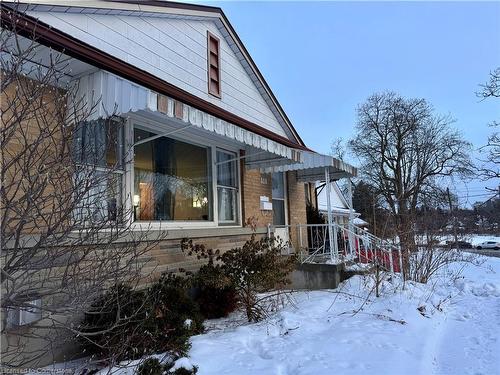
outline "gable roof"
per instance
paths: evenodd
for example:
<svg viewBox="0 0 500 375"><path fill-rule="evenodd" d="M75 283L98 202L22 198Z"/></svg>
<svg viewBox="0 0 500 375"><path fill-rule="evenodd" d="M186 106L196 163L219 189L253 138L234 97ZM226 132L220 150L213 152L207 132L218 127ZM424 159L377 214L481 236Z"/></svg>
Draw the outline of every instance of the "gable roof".
<svg viewBox="0 0 500 375"><path fill-rule="evenodd" d="M336 182L331 182L331 205L333 210L345 210L345 212L349 212L349 204L344 194L341 190ZM316 187L317 191L318 208L321 210L326 210L327 200L326 188L323 182Z"/></svg>
<svg viewBox="0 0 500 375"><path fill-rule="evenodd" d="M154 14L170 15L174 17L187 17L193 19L201 19L212 18L215 22L217 27L223 36L262 96L287 135L289 141L296 147L305 149L305 145L300 137L269 86L221 8L210 6L155 0L140 1L136 0L77 0L29 0L18 3L17 8L22 11L30 10L49 11L55 10L82 13L88 12L102 14L110 14L114 12L139 16L144 16ZM55 32L64 33L51 27ZM169 94L175 99L175 95ZM193 103L187 102L196 107Z"/></svg>

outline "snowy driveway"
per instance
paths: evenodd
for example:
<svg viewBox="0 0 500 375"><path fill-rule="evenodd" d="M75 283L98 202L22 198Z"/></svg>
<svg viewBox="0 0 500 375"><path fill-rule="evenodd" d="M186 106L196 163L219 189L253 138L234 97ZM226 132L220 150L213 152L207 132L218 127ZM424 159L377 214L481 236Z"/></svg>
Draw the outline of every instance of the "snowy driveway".
<svg viewBox="0 0 500 375"><path fill-rule="evenodd" d="M370 293L368 301L356 315L352 311L360 307L371 289L372 280L354 277L336 291L301 292L296 295L296 306L289 306L265 322L233 328L223 328L192 338L191 362L199 366L199 375L260 375L311 374L396 375L479 374L489 375L500 374L500 258L486 258L485 263L479 266L468 265L460 279L437 278L427 285L409 283L403 292L399 280L384 283L382 296L378 299Z"/></svg>

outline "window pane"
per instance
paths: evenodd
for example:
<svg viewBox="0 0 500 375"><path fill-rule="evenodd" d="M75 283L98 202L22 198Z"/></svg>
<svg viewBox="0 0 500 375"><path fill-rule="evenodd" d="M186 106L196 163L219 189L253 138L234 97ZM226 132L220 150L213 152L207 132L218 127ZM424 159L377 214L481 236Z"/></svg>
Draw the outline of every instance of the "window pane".
<svg viewBox="0 0 500 375"><path fill-rule="evenodd" d="M272 200L273 212L273 224L276 225L285 225L285 204L284 200L274 199Z"/></svg>
<svg viewBox="0 0 500 375"><path fill-rule="evenodd" d="M135 147L134 164L134 175L135 183L134 202L137 220L176 220L180 221L203 220L212 220L209 149L165 137L161 137ZM153 136L154 134L143 130L135 129L135 141Z"/></svg>
<svg viewBox="0 0 500 375"><path fill-rule="evenodd" d="M123 168L123 123L115 119L101 119L79 124L75 130L73 145L73 154L77 163L93 165L103 167L114 167Z"/></svg>
<svg viewBox="0 0 500 375"><path fill-rule="evenodd" d="M122 174L105 171L100 171L96 170L91 167L80 167L75 173L74 181L75 187L75 199L78 203L73 215L76 224L84 226L106 222L119 220L121 216L122 188Z"/></svg>
<svg viewBox="0 0 500 375"><path fill-rule="evenodd" d="M220 223L229 222L237 222L237 189L238 183L237 168L236 153L232 153L220 150L217 150L217 171L218 199L218 219Z"/></svg>
<svg viewBox="0 0 500 375"><path fill-rule="evenodd" d="M285 198L284 183L283 172L272 173L272 198L276 198L283 199Z"/></svg>
<svg viewBox="0 0 500 375"><path fill-rule="evenodd" d="M106 136L106 143L107 147L106 156L106 164L109 166L116 166L122 168L124 160L124 149L123 151L124 143L124 138L123 124L119 122L112 120L107 121Z"/></svg>
<svg viewBox="0 0 500 375"><path fill-rule="evenodd" d="M236 160L229 162L229 160L236 158L236 154L219 151L217 151L217 181L218 185L233 187L237 187L236 168Z"/></svg>
<svg viewBox="0 0 500 375"><path fill-rule="evenodd" d="M236 190L234 189L219 187L218 190L218 211L219 221L224 222L235 222L237 217L236 212Z"/></svg>

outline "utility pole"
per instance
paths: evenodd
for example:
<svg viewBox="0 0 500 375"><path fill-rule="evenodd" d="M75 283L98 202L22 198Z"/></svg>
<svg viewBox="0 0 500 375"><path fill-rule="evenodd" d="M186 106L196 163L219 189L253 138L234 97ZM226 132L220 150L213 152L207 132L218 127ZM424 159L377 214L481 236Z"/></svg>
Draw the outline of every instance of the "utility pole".
<svg viewBox="0 0 500 375"><path fill-rule="evenodd" d="M453 225L454 239L455 243L455 247L458 251L458 240L456 224L456 218L453 212L453 208L452 203L450 191L448 187L447 188L447 194L450 212L451 216L452 215Z"/></svg>

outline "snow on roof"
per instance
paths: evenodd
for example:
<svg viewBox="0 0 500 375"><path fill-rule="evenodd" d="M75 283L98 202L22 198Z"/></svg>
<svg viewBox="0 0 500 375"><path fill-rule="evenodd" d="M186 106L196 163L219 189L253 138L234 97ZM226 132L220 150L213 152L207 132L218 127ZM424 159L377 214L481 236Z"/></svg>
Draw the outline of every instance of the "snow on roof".
<svg viewBox="0 0 500 375"><path fill-rule="evenodd" d="M369 225L369 223L358 217L353 219L353 224L359 226Z"/></svg>

